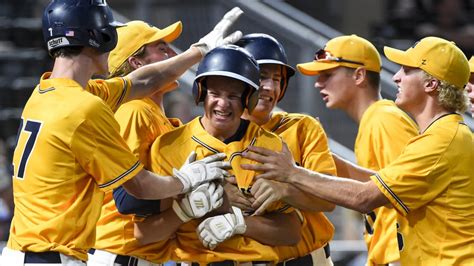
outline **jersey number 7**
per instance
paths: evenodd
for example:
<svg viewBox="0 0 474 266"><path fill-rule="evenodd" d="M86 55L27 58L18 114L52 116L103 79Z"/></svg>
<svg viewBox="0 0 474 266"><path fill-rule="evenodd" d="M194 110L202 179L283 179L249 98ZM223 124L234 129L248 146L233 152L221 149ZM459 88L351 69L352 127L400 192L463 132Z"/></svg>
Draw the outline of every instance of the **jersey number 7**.
<svg viewBox="0 0 474 266"><path fill-rule="evenodd" d="M15 169L15 165L13 162L13 176L23 180L26 167L31 154L35 146L36 141L42 126L42 122L38 121L29 120L27 119L25 124L22 117L19 128L17 136L17 142L15 150L15 153L19 152L20 156L20 160L19 164L18 169ZM24 132L29 135L25 145L22 147L18 147L18 143L21 135Z"/></svg>

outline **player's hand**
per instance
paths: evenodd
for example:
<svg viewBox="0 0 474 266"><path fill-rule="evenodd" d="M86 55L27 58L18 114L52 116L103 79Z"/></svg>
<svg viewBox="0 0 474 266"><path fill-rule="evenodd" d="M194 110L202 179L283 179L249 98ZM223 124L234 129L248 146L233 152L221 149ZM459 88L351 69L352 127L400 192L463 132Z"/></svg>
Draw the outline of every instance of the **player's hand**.
<svg viewBox="0 0 474 266"><path fill-rule="evenodd" d="M212 182L202 184L187 194L181 199L173 201L172 207L174 211L183 222L187 222L193 219L202 217L206 214L218 208L222 205L223 201L223 197L224 191L222 185Z"/></svg>
<svg viewBox="0 0 474 266"><path fill-rule="evenodd" d="M227 197L231 205L240 208L243 212L248 213L253 213L255 209L251 206L253 201L242 193L235 182L235 177L232 176L227 178L224 187Z"/></svg>
<svg viewBox="0 0 474 266"><path fill-rule="evenodd" d="M201 51L201 53L203 56L216 47L230 43L234 43L239 40L242 36L242 31L237 31L225 37L227 31L239 17L243 12L239 7L235 7L226 13L223 17L220 22L217 23L213 30L203 37L196 43L191 46L196 47Z"/></svg>
<svg viewBox="0 0 474 266"><path fill-rule="evenodd" d="M229 213L208 218L203 221L199 225L197 229L197 233L200 240L204 246L212 250L219 244L230 238L234 235L239 234L244 234L246 230L246 226L244 218L241 210L236 207L232 207L233 213Z"/></svg>
<svg viewBox="0 0 474 266"><path fill-rule="evenodd" d="M173 175L180 180L183 185L183 189L182 193L185 193L203 183L209 182L213 180L218 180L222 181L225 177L231 175L225 170L231 169L231 166L229 162L222 161L227 157L224 153L220 153L209 156L197 161L196 160L196 153L193 151L188 157L186 161L180 169L178 170L174 168L173 171Z"/></svg>
<svg viewBox="0 0 474 266"><path fill-rule="evenodd" d="M272 180L264 179L258 179L252 186L251 191L250 189L251 194L256 198L251 207L257 210L252 215L259 215L263 214L270 204L277 201L282 199L283 195L284 183L277 182Z"/></svg>
<svg viewBox="0 0 474 266"><path fill-rule="evenodd" d="M294 176L299 171L299 167L297 166L289 149L285 142L283 144L282 151L278 152L267 149L261 147L249 146L248 149L249 151L243 153L243 157L257 162L261 164L241 164L241 167L246 170L250 170L264 172L256 176L257 180L259 178L271 179L283 182L291 182L290 178Z"/></svg>

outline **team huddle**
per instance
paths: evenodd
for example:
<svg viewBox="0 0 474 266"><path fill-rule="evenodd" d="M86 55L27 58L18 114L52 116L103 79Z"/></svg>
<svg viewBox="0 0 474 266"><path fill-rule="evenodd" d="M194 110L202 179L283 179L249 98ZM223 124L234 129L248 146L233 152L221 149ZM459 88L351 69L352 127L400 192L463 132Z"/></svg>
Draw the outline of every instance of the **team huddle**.
<svg viewBox="0 0 474 266"><path fill-rule="evenodd" d="M329 40L324 48L316 52L312 61L290 66L283 46L276 38L264 33L243 34L239 31L227 35L228 30L244 11L237 7L227 12L213 30L178 55L169 45L181 35L182 25L180 21L161 29L142 21L116 22L106 1L74 0L52 0L43 13L43 35L54 64L53 71L44 73L23 109L13 160L13 184L15 208L9 239L0 259L0 265L91 265L104 266L127 265L163 265L168 262L185 265L332 265L329 244L335 229L324 213L338 205L364 213L368 265L474 265L474 170L474 142L472 133L461 115L474 101L474 56L469 60L453 42L436 37L425 37L405 51L384 47L385 56L402 67L392 78L398 88L397 100L382 100L380 93L381 56L371 42L356 35L345 35ZM331 153L323 127L318 120L308 115L273 111L274 107L285 96L291 76L301 74L316 77L315 86L319 90L327 108L343 110L360 125L355 145L356 165ZM192 90L195 103L204 105L204 114L185 124L166 116L163 104L164 96L179 86L177 79L197 62L198 68ZM91 79L94 74L109 76L105 79Z"/></svg>

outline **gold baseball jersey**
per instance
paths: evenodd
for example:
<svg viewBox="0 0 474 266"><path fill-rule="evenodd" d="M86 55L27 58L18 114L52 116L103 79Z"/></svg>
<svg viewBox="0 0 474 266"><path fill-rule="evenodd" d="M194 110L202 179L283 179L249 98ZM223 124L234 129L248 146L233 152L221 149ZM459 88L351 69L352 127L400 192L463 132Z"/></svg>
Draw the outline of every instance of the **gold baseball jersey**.
<svg viewBox="0 0 474 266"><path fill-rule="evenodd" d="M91 94L74 81L69 79L48 79L50 74L46 73L42 77L38 86L34 90L24 108L16 146L13 158L13 183L15 210L7 246L15 250L38 252L55 251L83 260L87 260L87 250L93 246L95 239L95 223L99 217L104 193L120 185L137 174L143 167L129 149L119 133L119 126L113 116L110 106L100 98ZM126 95L131 87L125 78L107 82L107 86L117 86L108 91ZM110 94L107 98L111 106L119 105L119 96Z"/></svg>
<svg viewBox="0 0 474 266"><path fill-rule="evenodd" d="M243 163L256 163L242 157L242 153L251 145L276 150L282 150L282 141L278 136L262 129L254 123L243 120L237 133L228 141L223 142L210 135L202 126L199 117L185 125L161 136L153 143L150 154L151 170L161 174L171 174L173 168L179 168L185 161L191 151L195 151L198 159L220 152L226 153L231 164L239 187L244 193L248 192L254 181L255 172L244 170L239 166ZM216 250L210 250L204 247L197 237L196 228L202 220L196 219L182 225L176 233L176 239L167 241L165 253L166 255L170 248L174 251L173 261L192 261L204 263L227 260L246 261L276 261L278 257L272 247L264 245L252 239L241 236L235 236L217 246ZM282 202L276 202L267 208L267 212L279 212L288 213L294 210ZM151 261L165 261L169 259L160 254L160 249L163 249L163 243L158 243L157 258Z"/></svg>
<svg viewBox="0 0 474 266"><path fill-rule="evenodd" d="M321 124L315 119L307 115L292 113L276 112L273 113L270 121L263 125L263 128L279 135L287 144L293 155L295 162L304 168L332 175L336 175L336 168L331 154L329 150L327 137ZM300 211L305 218L301 228L301 240L296 246L280 246L275 248L279 256L279 260L281 261L295 257L295 254L300 257L308 254L312 251L322 247L328 243L332 238L334 233L334 227L325 215L321 212Z"/></svg>
<svg viewBox="0 0 474 266"><path fill-rule="evenodd" d="M122 105L114 115L120 126L120 132L133 153L143 164L147 165L150 147L154 140L159 136L174 129L182 123L177 119L168 119L165 115L160 107L150 98L142 98L144 99L130 101ZM101 215L97 225L95 249L104 250L117 254L133 256L143 258L147 257L153 251L146 246L140 245L134 236L134 224L133 215L123 215L119 213L116 207L112 192L110 191L105 194Z"/></svg>
<svg viewBox="0 0 474 266"><path fill-rule="evenodd" d="M377 171L389 165L389 163L398 157L410 139L418 135L418 131L417 126L411 118L403 111L397 107L393 101L385 100L380 100L370 105L361 118L355 144L355 153L358 165ZM367 245L368 250L367 265L389 264L387 263L398 261L400 257L397 236L397 212L392 208L380 207L364 215L365 229L364 237Z"/></svg>
<svg viewBox="0 0 474 266"><path fill-rule="evenodd" d="M401 265L474 265L474 173L473 169L474 151L470 129L464 124L461 115L453 113L441 117L431 123L427 129L420 135L411 139L400 156L388 166L371 177L381 191L401 215L406 216L406 221L399 220L400 230L399 237L402 241L400 255Z"/></svg>

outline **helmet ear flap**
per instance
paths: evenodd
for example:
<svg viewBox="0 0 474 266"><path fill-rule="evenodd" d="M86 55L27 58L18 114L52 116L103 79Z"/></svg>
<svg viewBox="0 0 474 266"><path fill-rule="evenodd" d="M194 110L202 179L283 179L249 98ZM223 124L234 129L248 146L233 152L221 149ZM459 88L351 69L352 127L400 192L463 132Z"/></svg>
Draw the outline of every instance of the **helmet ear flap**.
<svg viewBox="0 0 474 266"><path fill-rule="evenodd" d="M196 105L200 104L199 103L199 102L203 102L205 98L207 93L206 80L205 78L201 78L201 79L194 81L193 88L193 94Z"/></svg>

